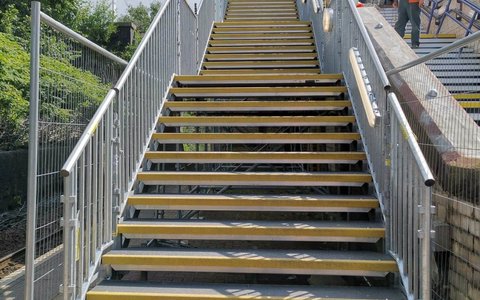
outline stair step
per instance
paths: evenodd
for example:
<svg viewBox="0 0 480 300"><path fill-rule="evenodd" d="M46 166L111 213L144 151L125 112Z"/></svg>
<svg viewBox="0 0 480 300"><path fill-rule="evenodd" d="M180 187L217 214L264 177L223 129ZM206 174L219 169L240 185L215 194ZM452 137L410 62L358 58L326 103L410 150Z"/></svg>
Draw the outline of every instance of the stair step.
<svg viewBox="0 0 480 300"><path fill-rule="evenodd" d="M182 127L186 126L203 127L262 127L305 126L346 126L355 122L355 116L160 116L157 122L169 127Z"/></svg>
<svg viewBox="0 0 480 300"><path fill-rule="evenodd" d="M274 11L267 10L261 11L257 11L253 10L247 11L238 11L233 9L229 9L231 10L228 10L225 16L226 18L235 17L249 17L253 19L253 18L262 17L266 17L268 16L273 18L282 17L287 17L295 18L295 20L298 16L296 11L295 10L285 11L278 11L280 10Z"/></svg>
<svg viewBox="0 0 480 300"><path fill-rule="evenodd" d="M289 212L366 212L379 207L379 203L377 199L369 196L342 196L320 195L293 195L287 196L281 195L260 195L256 196L246 195L209 195L188 194L184 195L178 194L139 194L128 197L128 205L135 207L136 209L155 210L196 210L219 211L259 211L280 212L284 211Z"/></svg>
<svg viewBox="0 0 480 300"><path fill-rule="evenodd" d="M459 103L463 108L468 109L480 109L480 101L459 101Z"/></svg>
<svg viewBox="0 0 480 300"><path fill-rule="evenodd" d="M298 16L278 16L274 15L270 16L247 16L243 17L239 16L228 16L228 14L225 18L225 22L234 21L247 21L266 20L272 20L270 19L274 18L277 20L286 20L291 21L298 20Z"/></svg>
<svg viewBox="0 0 480 300"><path fill-rule="evenodd" d="M457 100L480 100L480 93L461 93L457 94L454 94L453 97Z"/></svg>
<svg viewBox="0 0 480 300"><path fill-rule="evenodd" d="M235 61L213 62L205 62L201 65L207 69L238 69L261 68L315 68L319 66L319 62L315 59L309 60L297 60L285 61L281 60L277 61L240 61L242 62Z"/></svg>
<svg viewBox="0 0 480 300"><path fill-rule="evenodd" d="M361 138L359 133L154 133L151 139L167 144L197 143L202 144L350 144L355 141L357 141Z"/></svg>
<svg viewBox="0 0 480 300"><path fill-rule="evenodd" d="M405 298L399 291L392 289L371 287L323 286L285 285L252 285L238 284L234 285L214 284L204 284L199 285L158 283L144 282L120 281L104 281L87 293L87 300L150 300L154 299L163 300L187 300L191 299L204 300L239 300L243 299L270 300L279 300L283 299L300 300L316 299L317 300L345 300L349 299L354 300L377 300L381 299L398 300L404 300Z"/></svg>
<svg viewBox="0 0 480 300"><path fill-rule="evenodd" d="M297 250L293 251L281 250L228 250L218 251L197 249L193 250L175 250L169 249L165 250L155 249L129 249L125 250L113 250L103 256L103 264L111 265L114 270L120 271L162 271L189 272L250 273L279 274L337 275L352 276L374 276L383 277L389 273L398 271L396 263L390 256L384 254L371 252L337 251L307 251Z"/></svg>
<svg viewBox="0 0 480 300"><path fill-rule="evenodd" d="M314 39L302 39L280 40L257 39L247 40L243 40L237 39L239 40L211 40L207 43L214 47L222 46L224 47L229 46L227 47L238 46L277 46L275 45L284 46L309 46L314 44Z"/></svg>
<svg viewBox="0 0 480 300"><path fill-rule="evenodd" d="M308 69L250 69L222 70L217 69L213 70L201 70L199 75L242 75L249 74L254 75L263 74L274 75L283 74L283 75L287 74L294 75L315 74L319 74L321 73L319 68L312 68Z"/></svg>
<svg viewBox="0 0 480 300"><path fill-rule="evenodd" d="M320 101L166 101L163 108L175 112L220 112L265 111L319 111L342 110L348 107L351 107L351 102L347 100L343 100L331 101L324 100Z"/></svg>
<svg viewBox="0 0 480 300"><path fill-rule="evenodd" d="M248 13L254 13L259 14L276 12L274 13L297 13L297 9L293 6L279 7L275 7L267 6L265 7L259 7L255 8L251 7L237 7L229 8L227 12L227 14Z"/></svg>
<svg viewBox="0 0 480 300"><path fill-rule="evenodd" d="M280 54L276 53L274 54L207 54L204 56L205 60L210 61L258 61L273 60L277 61L284 60L305 60L312 59L312 60L317 58L317 53L296 53Z"/></svg>
<svg viewBox="0 0 480 300"><path fill-rule="evenodd" d="M151 151L145 153L145 158L154 163L249 163L304 164L355 164L362 160L366 160L366 154L363 152L197 152Z"/></svg>
<svg viewBox="0 0 480 300"><path fill-rule="evenodd" d="M286 27L276 28L262 27L254 28L256 27L246 28L237 28L233 27L231 28L214 28L213 31L215 33L226 33L230 34L247 33L253 34L254 33L294 33L292 32L299 33L306 33L311 32L311 28L309 27Z"/></svg>
<svg viewBox="0 0 480 300"><path fill-rule="evenodd" d="M171 88L170 93L177 97L269 97L273 96L288 97L300 97L309 96L313 97L332 96L341 96L348 91L345 86L328 86L326 87L227 87L185 88Z"/></svg>
<svg viewBox="0 0 480 300"><path fill-rule="evenodd" d="M253 34L247 33L232 34L228 33L217 33L215 34L211 34L210 38L214 40L253 40L257 39L262 40L279 40L302 39L309 39L313 37L313 33L266 33L262 34L257 33Z"/></svg>
<svg viewBox="0 0 480 300"><path fill-rule="evenodd" d="M296 11L296 6L293 4L272 4L258 3L252 4L248 3L246 4L232 4L228 7L227 11L241 9L255 10L255 8L262 9L295 9Z"/></svg>
<svg viewBox="0 0 480 300"><path fill-rule="evenodd" d="M343 74L322 74L300 75L281 75L237 75L225 77L204 75L202 76L175 76L174 81L182 85L229 85L240 85L277 84L338 84L343 78ZM276 100L274 103L278 103Z"/></svg>
<svg viewBox="0 0 480 300"><path fill-rule="evenodd" d="M167 172L150 171L146 172L139 172L136 179L146 185L191 185L228 186L326 186L340 186L359 187L371 182L372 178L370 174L361 172L303 172L299 173L291 172L192 172Z"/></svg>
<svg viewBox="0 0 480 300"><path fill-rule="evenodd" d="M382 223L364 222L292 221L215 221L193 220L155 220L127 220L118 225L118 232L128 239L162 239L185 240L239 240L272 241L304 241L327 242L357 242L374 243L385 237L385 229Z"/></svg>
<svg viewBox="0 0 480 300"><path fill-rule="evenodd" d="M207 47L207 53L211 53L218 54L222 53L226 54L231 53L294 53L313 52L316 50L316 46L284 46L278 45L280 46L268 46L246 47Z"/></svg>

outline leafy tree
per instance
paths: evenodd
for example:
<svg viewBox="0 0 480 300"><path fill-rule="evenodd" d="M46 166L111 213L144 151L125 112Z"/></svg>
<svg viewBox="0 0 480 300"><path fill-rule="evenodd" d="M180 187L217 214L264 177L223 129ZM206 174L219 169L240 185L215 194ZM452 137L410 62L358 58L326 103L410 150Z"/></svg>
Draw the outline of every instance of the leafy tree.
<svg viewBox="0 0 480 300"><path fill-rule="evenodd" d="M2 0L0 3L0 20L2 20L0 27L0 32L10 33L27 40L29 38L30 26L29 22L30 10L30 1L8 0ZM68 26L72 27L74 24L80 9L86 4L85 0L64 0L60 1L56 0L41 0L42 11ZM6 23L13 19L12 18L12 12L15 13L14 23Z"/></svg>
<svg viewBox="0 0 480 300"><path fill-rule="evenodd" d="M100 45L106 47L109 45L112 34L116 31L115 21L116 17L107 0L102 0L94 6L90 4L84 4L78 11L75 22L72 27L75 30L84 34L87 38Z"/></svg>
<svg viewBox="0 0 480 300"><path fill-rule="evenodd" d="M135 35L134 40L132 44L127 46L125 50L118 54L125 59L129 60L134 53L144 35L158 12L162 6L162 1L156 1L147 6L143 5L142 3L137 6L128 6L127 14L120 17L118 21L125 22L130 22L134 23L137 27L137 32Z"/></svg>
<svg viewBox="0 0 480 300"><path fill-rule="evenodd" d="M125 22L133 22L137 27L138 32L142 35L146 32L149 26L155 17L162 5L161 1L157 1L152 3L148 7L142 4L142 3L137 6L129 6L126 15L120 17L120 21Z"/></svg>

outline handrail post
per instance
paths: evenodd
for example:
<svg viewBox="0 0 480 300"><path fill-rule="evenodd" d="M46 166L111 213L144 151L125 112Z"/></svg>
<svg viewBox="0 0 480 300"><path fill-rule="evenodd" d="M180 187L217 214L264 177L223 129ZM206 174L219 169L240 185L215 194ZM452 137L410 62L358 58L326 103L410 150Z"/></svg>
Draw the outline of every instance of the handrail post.
<svg viewBox="0 0 480 300"><path fill-rule="evenodd" d="M30 97L29 120L29 141L28 164L27 212L27 229L25 260L26 267L25 276L25 300L34 300L35 261L36 230L36 215L37 177L38 133L39 107L40 57L40 39L41 29L40 16L41 4L37 1L32 1L31 6L31 50L30 73Z"/></svg>
<svg viewBox="0 0 480 300"><path fill-rule="evenodd" d="M75 187L76 171L72 171L69 176L64 178L64 189L62 198L63 206L63 228L64 262L63 286L62 291L64 300L75 299L75 270L74 266L77 260L76 254L77 246L76 235L77 229L76 196Z"/></svg>
<svg viewBox="0 0 480 300"><path fill-rule="evenodd" d="M422 222L423 224L422 233L420 236L422 239L421 268L422 268L421 275L421 286L420 286L422 298L423 300L427 300L431 299L431 244L431 217L432 201L431 188L425 190L425 195L423 195L423 204L422 202L423 210L423 218Z"/></svg>

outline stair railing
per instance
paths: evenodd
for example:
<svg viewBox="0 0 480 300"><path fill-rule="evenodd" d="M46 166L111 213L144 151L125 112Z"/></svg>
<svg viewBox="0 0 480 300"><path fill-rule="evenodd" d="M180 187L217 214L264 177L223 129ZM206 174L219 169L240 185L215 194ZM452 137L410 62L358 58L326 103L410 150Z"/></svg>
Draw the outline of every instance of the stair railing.
<svg viewBox="0 0 480 300"><path fill-rule="evenodd" d="M114 244L116 235L116 226L124 211L127 197L134 186L136 173L143 167L142 155L149 146L151 133L154 131L161 108L174 74L196 74L200 63L196 53L203 53L209 36L201 33L204 28L210 29L215 15L215 5L210 1L205 1L200 8L197 16L191 12L185 0L167 0L153 21L125 70L114 87L109 92L88 125L62 169L61 173L64 178L64 276L63 293L64 299L83 299L90 285L100 276L108 276L109 269L106 274L99 275L99 267L102 253Z"/></svg>
<svg viewBox="0 0 480 300"><path fill-rule="evenodd" d="M430 299L431 288L430 263L432 256L430 245L432 228L430 210L432 201L431 188L435 181L394 94L390 92L390 84L353 0L339 1L331 1L329 6L316 10L313 1L296 0L301 20L311 21L316 40L322 72L327 73L336 73L343 72L357 121L358 129L362 137L362 145L367 153L369 169L372 175L375 190L380 202L387 230L385 244L386 249L397 261L404 290L409 299Z"/></svg>

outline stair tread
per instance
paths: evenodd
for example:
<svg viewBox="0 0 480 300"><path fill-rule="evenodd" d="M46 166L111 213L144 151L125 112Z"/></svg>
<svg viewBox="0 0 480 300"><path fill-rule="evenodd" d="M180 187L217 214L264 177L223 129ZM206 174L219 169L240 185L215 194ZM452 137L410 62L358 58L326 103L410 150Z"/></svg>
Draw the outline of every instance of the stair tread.
<svg viewBox="0 0 480 300"><path fill-rule="evenodd" d="M266 201L308 201L317 203L320 202L327 204L331 202L345 201L349 202L354 201L372 201L378 204L378 199L372 196L356 195L242 195L222 195L208 194L204 195L194 194L137 194L129 196L129 200L134 199L170 199L174 200L179 199L213 200L224 201L241 200Z"/></svg>
<svg viewBox="0 0 480 300"><path fill-rule="evenodd" d="M175 126L179 127L186 126L213 126L232 127L236 126L245 127L254 127L267 126L271 127L276 126L345 126L354 123L356 119L354 116L160 116L157 122L166 126Z"/></svg>
<svg viewBox="0 0 480 300"><path fill-rule="evenodd" d="M209 70L201 70L200 73L202 75L222 75L220 76L235 74L247 74L251 75L260 74L295 74L293 75L302 74L321 74L320 69L316 68L311 68L307 69L243 69L223 70L219 69Z"/></svg>
<svg viewBox="0 0 480 300"><path fill-rule="evenodd" d="M396 262L391 256L382 253L367 251L294 250L261 250L227 249L218 250L210 249L186 249L182 248L173 250L160 248L127 248L129 249L113 250L105 254L102 259L103 263L111 265L114 270L151 270L199 272L208 272L213 270L217 272L298 274L329 274L359 276L384 276L389 273L398 271Z"/></svg>
<svg viewBox="0 0 480 300"><path fill-rule="evenodd" d="M234 40L238 39L242 40L255 39L271 40L272 39L288 40L293 39L309 39L313 37L313 33L213 33L210 37L211 40L219 40L217 39L226 40Z"/></svg>
<svg viewBox="0 0 480 300"><path fill-rule="evenodd" d="M252 96L252 97L256 96L260 97L267 96L338 96L347 92L347 88L344 86L323 86L321 87L194 87L174 88L170 88L169 93L179 97L186 96L195 96L199 97L214 96L231 96L235 97Z"/></svg>
<svg viewBox="0 0 480 300"><path fill-rule="evenodd" d="M308 162L317 163L326 160L332 163L345 161L352 162L357 162L360 160L365 160L366 156L365 152L217 152L204 152L200 151L192 152L160 151L149 151L144 154L146 159L154 161L164 161L183 162L186 160L194 161L199 160L210 160L218 162L223 162L227 161L232 162L243 161L245 162L249 160L259 162L264 161L268 163L278 162L289 163L301 163Z"/></svg>
<svg viewBox="0 0 480 300"><path fill-rule="evenodd" d="M137 180L147 185L185 185L242 186L248 185L253 186L350 186L359 187L372 181L372 177L369 173L359 172L194 172L182 171L178 172L162 171L148 171L137 173Z"/></svg>
<svg viewBox="0 0 480 300"><path fill-rule="evenodd" d="M253 299L267 299L271 300L290 299L300 299L304 300L313 299L335 299L339 300L348 299L360 299L364 300L377 299L404 300L405 298L398 290L394 289L378 287L324 286L282 285L261 285L257 284L253 285L238 284L234 285L230 284L178 284L143 282L121 281L104 281L88 292L87 300L98 299L104 295L113 295L117 296L119 300L128 299L134 299L149 296L162 296L167 297L162 299L173 299L168 297L183 296L188 295L193 296L197 299L245 299L246 296Z"/></svg>
<svg viewBox="0 0 480 300"><path fill-rule="evenodd" d="M307 53L311 53L316 50L315 46L283 46L279 45L277 46L244 46L222 47L208 47L206 51L209 53L302 53L306 52Z"/></svg>
<svg viewBox="0 0 480 300"><path fill-rule="evenodd" d="M226 69L231 69L238 68L242 69L249 68L294 68L311 67L315 67L319 65L317 59L311 59L309 60L264 60L244 61L232 60L228 61L212 62L207 61L202 64L203 67L209 69L215 68Z"/></svg>
<svg viewBox="0 0 480 300"><path fill-rule="evenodd" d="M132 195L128 198L128 204L140 209L176 209L183 210L188 209L222 211L305 211L309 212L326 211L335 211L366 212L379 206L379 201L375 197L367 196L345 196L323 195L215 195L170 194L169 194L138 194Z"/></svg>
<svg viewBox="0 0 480 300"><path fill-rule="evenodd" d="M306 110L310 111L331 110L342 110L346 107L351 107L351 102L347 100L341 100L327 101L325 100L317 101L238 101L166 101L164 104L164 109L169 109L173 111L213 111L217 112L222 111L228 112L243 111L302 111Z"/></svg>
<svg viewBox="0 0 480 300"><path fill-rule="evenodd" d="M307 52L305 53L282 53L260 54L206 54L204 58L209 62L232 62L255 61L263 62L270 61L277 61L281 60L286 61L292 60L299 61L307 59L312 59L312 60L317 58L317 54L313 52Z"/></svg>
<svg viewBox="0 0 480 300"><path fill-rule="evenodd" d="M127 238L153 238L199 240L225 240L294 241L351 242L376 242L385 236L385 229L382 223L356 221L352 222L308 221L239 221L183 220L134 219L124 221L118 225L118 232Z"/></svg>
<svg viewBox="0 0 480 300"><path fill-rule="evenodd" d="M152 139L161 141L165 143L230 143L267 144L265 143L278 144L309 143L316 144L333 143L331 144L350 143L359 140L361 138L359 133L153 133Z"/></svg>
<svg viewBox="0 0 480 300"><path fill-rule="evenodd" d="M390 262L394 263L394 259L390 255L378 252L366 251L352 251L330 250L284 250L270 249L266 250L262 249L255 250L251 249L231 249L219 250L194 248L196 249L175 249L153 248L128 248L126 249L112 250L103 255L106 257L118 257L131 255L136 256L166 257L205 258L213 258L226 259L230 258L246 260L294 260L298 261L331 260L352 260L382 262Z"/></svg>
<svg viewBox="0 0 480 300"><path fill-rule="evenodd" d="M290 221L286 220L278 221L248 220L228 221L201 220L191 219L187 220L149 219L128 219L121 222L118 226L125 227L131 226L168 227L184 226L187 227L207 227L230 228L256 228L254 227L263 228L282 228L307 229L321 228L344 229L356 228L365 229L384 229L384 225L378 222L360 221Z"/></svg>
<svg viewBox="0 0 480 300"><path fill-rule="evenodd" d="M234 75L227 77L223 77L208 75L175 76L174 80L182 84L188 84L192 82L196 82L233 83L253 83L251 84L267 82L292 83L304 83L311 82L315 83L326 82L337 82L343 78L343 74L318 74L296 75L289 75L279 74L275 75L263 74L253 75L255 76L247 75L238 75Z"/></svg>

